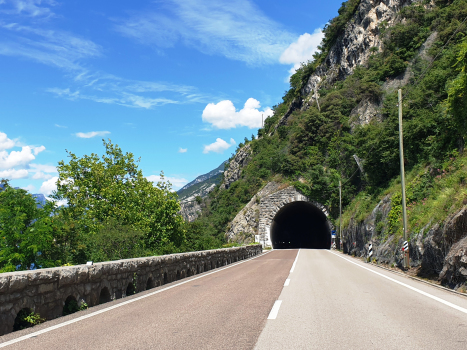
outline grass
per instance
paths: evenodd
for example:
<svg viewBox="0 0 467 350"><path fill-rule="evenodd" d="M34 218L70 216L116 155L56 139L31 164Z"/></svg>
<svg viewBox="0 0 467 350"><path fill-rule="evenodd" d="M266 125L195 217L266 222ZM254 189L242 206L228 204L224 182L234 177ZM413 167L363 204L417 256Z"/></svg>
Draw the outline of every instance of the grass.
<svg viewBox="0 0 467 350"><path fill-rule="evenodd" d="M467 154L458 155L454 153L443 162L435 162L415 167L406 173L406 186L408 230L410 236L418 234L422 228L444 222L449 216L454 214L467 203ZM387 188L377 194L371 195L364 191L360 192L344 210L342 218L343 228L349 227L351 221L361 223L369 217L378 203L388 194L391 198L391 209L387 217L383 219L384 224L380 224L379 233L386 237L391 234L402 237L402 214L400 178L395 178L390 183Z"/></svg>

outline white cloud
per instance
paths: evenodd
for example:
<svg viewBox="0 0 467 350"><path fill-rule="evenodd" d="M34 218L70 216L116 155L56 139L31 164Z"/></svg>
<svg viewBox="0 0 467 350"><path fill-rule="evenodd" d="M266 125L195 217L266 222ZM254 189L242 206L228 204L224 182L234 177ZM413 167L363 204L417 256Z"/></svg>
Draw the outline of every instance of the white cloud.
<svg viewBox="0 0 467 350"><path fill-rule="evenodd" d="M53 199L55 198L47 197L46 195L46 200L54 202L57 207L64 206L66 206L68 203L66 199L58 200Z"/></svg>
<svg viewBox="0 0 467 350"><path fill-rule="evenodd" d="M63 128L67 128L67 126L63 126L58 124L53 124L56 126L54 127Z"/></svg>
<svg viewBox="0 0 467 350"><path fill-rule="evenodd" d="M207 153L211 152L222 153L226 150L232 146L234 146L236 143L232 137L230 140L230 144L220 138L217 138L215 142L209 145L205 145L204 148L203 153L207 154Z"/></svg>
<svg viewBox="0 0 467 350"><path fill-rule="evenodd" d="M89 132L85 133L81 132L76 133L76 136L80 138L91 138L97 136L104 136L111 133L108 131L91 131L93 132Z"/></svg>
<svg viewBox="0 0 467 350"><path fill-rule="evenodd" d="M57 170L55 166L51 165L39 164L32 163L28 165L30 166L29 167L33 169L33 171L37 172L41 171L47 173L57 173Z"/></svg>
<svg viewBox="0 0 467 350"><path fill-rule="evenodd" d="M32 179L47 179L52 176L44 173L57 173L55 166L30 163L35 160L37 155L45 150L45 146L38 146L23 145L16 141L9 139L6 134L0 132L0 178L5 178L10 180L27 178L31 172L35 173ZM21 150L16 150L6 151L8 149L21 147Z"/></svg>
<svg viewBox="0 0 467 350"><path fill-rule="evenodd" d="M173 47L179 42L192 47L204 53L221 55L234 60L238 60L254 65L277 62L280 55L292 41L295 36L286 30L279 23L268 18L251 0L235 0L229 1L207 0L169 0L170 5L164 5L164 14L160 8L147 10L119 22L115 27L118 32L143 44L154 47L158 50Z"/></svg>
<svg viewBox="0 0 467 350"><path fill-rule="evenodd" d="M12 151L9 153L6 151L0 151L0 169L10 169L19 166L24 166L31 162L31 161L35 159L35 155L36 155L46 149L44 146L37 147L29 146L23 146L21 151Z"/></svg>
<svg viewBox="0 0 467 350"><path fill-rule="evenodd" d="M52 192L57 190L56 181L57 183L58 178L59 177L55 176L43 182L39 190L39 193L41 193L45 195L46 196L48 196L52 194Z"/></svg>
<svg viewBox="0 0 467 350"><path fill-rule="evenodd" d="M87 70L81 65L80 60L84 58L98 57L102 54L100 46L87 39L83 39L63 31L51 30L47 30L27 25L22 25L14 22L10 23L0 22L0 29L4 34L2 35L4 39L0 41L0 55L22 57L51 66L54 66L69 71L73 71L86 72Z"/></svg>
<svg viewBox="0 0 467 350"><path fill-rule="evenodd" d="M46 180L52 178L52 175L44 173L40 171L33 174L32 179L44 179Z"/></svg>
<svg viewBox="0 0 467 350"><path fill-rule="evenodd" d="M0 151L12 148L15 146L15 141L12 140L7 137L7 134L0 132Z"/></svg>
<svg viewBox="0 0 467 350"><path fill-rule="evenodd" d="M188 183L189 181L184 178L174 177L170 177L164 176L164 181L168 181L171 183L174 190L178 190L179 189ZM158 175L151 175L145 178L154 183L161 181L161 177Z"/></svg>
<svg viewBox="0 0 467 350"><path fill-rule="evenodd" d="M35 190L35 186L34 186L31 184L28 185L24 187L20 187L23 189L30 192L34 192Z"/></svg>
<svg viewBox="0 0 467 350"><path fill-rule="evenodd" d="M41 146L39 147L35 147L34 150L34 155L36 155L45 150L46 149L45 146Z"/></svg>
<svg viewBox="0 0 467 350"><path fill-rule="evenodd" d="M313 60L313 54L318 51L318 47L324 37L324 34L321 29L316 29L313 34L305 33L300 36L297 40L288 46L281 55L279 59L280 63L285 64L293 64L293 66L288 73L292 74L300 67L301 63L305 63L309 60Z"/></svg>
<svg viewBox="0 0 467 350"><path fill-rule="evenodd" d="M187 152L187 148L184 148L180 147L178 152L181 153L186 153Z"/></svg>
<svg viewBox="0 0 467 350"><path fill-rule="evenodd" d="M269 107L260 112L259 108L261 107L260 102L253 98L249 98L244 104L244 108L237 112L233 103L229 100L222 101L216 104L212 103L208 104L205 108L202 115L202 121L210 123L215 127L221 129L227 129L234 128L238 126L247 126L250 128L258 128L262 126L262 118L266 119L267 117L272 116L273 112Z"/></svg>
<svg viewBox="0 0 467 350"><path fill-rule="evenodd" d="M0 172L0 180L1 178L13 180L14 179L18 179L27 178L29 173L28 172L26 169L9 169L1 171Z"/></svg>
<svg viewBox="0 0 467 350"><path fill-rule="evenodd" d="M52 0L1 0L0 4L6 4L8 7L5 9L0 10L0 12L12 15L24 15L30 17L45 17L45 18L53 16L54 14L48 6L55 6L56 2Z"/></svg>

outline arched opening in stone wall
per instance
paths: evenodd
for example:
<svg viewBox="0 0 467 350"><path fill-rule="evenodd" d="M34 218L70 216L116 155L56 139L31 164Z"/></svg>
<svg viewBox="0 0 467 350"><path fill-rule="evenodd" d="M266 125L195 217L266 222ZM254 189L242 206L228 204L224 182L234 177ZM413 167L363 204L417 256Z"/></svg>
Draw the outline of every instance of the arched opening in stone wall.
<svg viewBox="0 0 467 350"><path fill-rule="evenodd" d="M29 308L24 308L20 310L16 316L15 321L14 319L13 331L17 331L20 330L34 326L34 324L30 322L28 322L27 318L32 314L32 310Z"/></svg>
<svg viewBox="0 0 467 350"><path fill-rule="evenodd" d="M63 308L62 315L65 316L76 312L80 310L78 303L76 299L73 295L71 295L66 298Z"/></svg>
<svg viewBox="0 0 467 350"><path fill-rule="evenodd" d="M168 282L168 277L167 272L164 272L163 283L163 284L167 284Z"/></svg>
<svg viewBox="0 0 467 350"><path fill-rule="evenodd" d="M155 287L155 285L154 281L152 277L149 277L146 284L146 290L147 290L151 289Z"/></svg>
<svg viewBox="0 0 467 350"><path fill-rule="evenodd" d="M107 287L103 287L101 291L99 297L99 304L101 304L106 303L111 301L111 296L108 288Z"/></svg>
<svg viewBox="0 0 467 350"><path fill-rule="evenodd" d="M325 249L329 249L331 244L331 228L326 216L318 207L309 202L297 201L285 205L277 212L271 224L270 231L270 237L273 249L300 248Z"/></svg>
<svg viewBox="0 0 467 350"><path fill-rule="evenodd" d="M188 267L186 272L186 276L189 277L193 276L192 275L192 272L190 267Z"/></svg>
<svg viewBox="0 0 467 350"><path fill-rule="evenodd" d="M132 282L128 283L126 290L126 296L128 296L132 295L136 293L136 289L134 284L135 283Z"/></svg>
<svg viewBox="0 0 467 350"><path fill-rule="evenodd" d="M180 280L181 278L181 274L179 270L177 270L176 273L176 280Z"/></svg>

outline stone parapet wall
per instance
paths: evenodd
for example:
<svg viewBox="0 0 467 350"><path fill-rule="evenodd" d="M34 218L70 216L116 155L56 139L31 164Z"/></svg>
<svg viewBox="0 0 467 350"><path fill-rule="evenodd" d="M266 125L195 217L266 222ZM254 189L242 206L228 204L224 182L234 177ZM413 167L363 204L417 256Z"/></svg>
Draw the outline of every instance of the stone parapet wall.
<svg viewBox="0 0 467 350"><path fill-rule="evenodd" d="M150 257L104 262L91 265L82 265L34 270L0 274L0 335L12 332L16 315L23 309L28 309L47 319L52 319L62 316L63 310L66 300L74 299L80 304L84 302L89 306L94 306L100 303L120 298L126 296L127 292L131 294L149 289L222 266L258 255L263 251L259 244L250 246Z"/></svg>

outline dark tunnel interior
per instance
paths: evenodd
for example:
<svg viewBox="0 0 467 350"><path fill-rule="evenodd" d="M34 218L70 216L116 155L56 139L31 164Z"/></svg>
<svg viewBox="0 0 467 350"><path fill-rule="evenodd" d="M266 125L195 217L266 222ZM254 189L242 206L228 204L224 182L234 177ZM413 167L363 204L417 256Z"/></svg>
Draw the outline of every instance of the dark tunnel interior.
<svg viewBox="0 0 467 350"><path fill-rule="evenodd" d="M286 205L279 210L273 219L270 230L270 238L274 249L299 248L325 249L329 249L331 244L331 231L329 223L326 216L319 208L308 202L293 202Z"/></svg>

